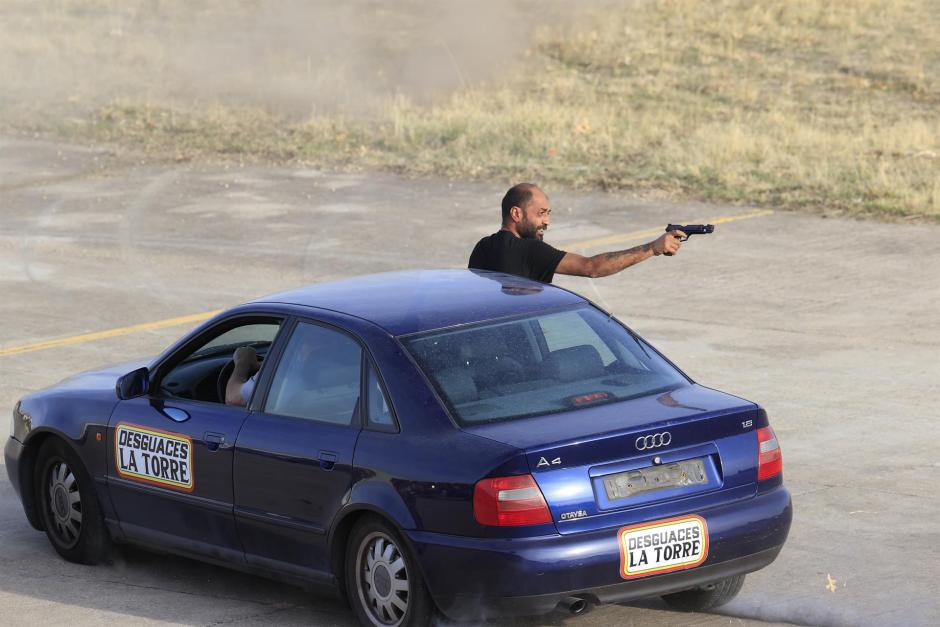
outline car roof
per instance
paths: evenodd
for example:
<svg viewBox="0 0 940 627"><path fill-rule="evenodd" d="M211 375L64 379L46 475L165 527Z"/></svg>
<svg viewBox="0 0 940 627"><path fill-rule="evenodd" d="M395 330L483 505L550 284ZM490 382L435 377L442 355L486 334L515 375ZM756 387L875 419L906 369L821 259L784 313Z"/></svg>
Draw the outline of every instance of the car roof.
<svg viewBox="0 0 940 627"><path fill-rule="evenodd" d="M509 316L531 313L586 302L583 298L566 290L513 275L486 271L462 270L424 270L381 273L303 287L257 299L253 303L279 303L322 308L358 317L375 323L394 335L402 335Z"/></svg>

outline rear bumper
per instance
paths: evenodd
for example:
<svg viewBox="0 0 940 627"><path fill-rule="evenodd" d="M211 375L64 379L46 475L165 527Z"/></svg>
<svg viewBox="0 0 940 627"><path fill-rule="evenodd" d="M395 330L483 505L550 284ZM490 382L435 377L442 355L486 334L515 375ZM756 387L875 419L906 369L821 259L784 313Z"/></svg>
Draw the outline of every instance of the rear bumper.
<svg viewBox="0 0 940 627"><path fill-rule="evenodd" d="M477 619L495 615L524 615L549 613L565 598L576 596L593 603L620 602L683 590L764 568L774 560L785 542L792 517L791 499L787 489L780 487L745 501L694 513L707 520L710 547L707 560L696 568L626 581L619 576L620 558L616 528L563 536L557 535L523 539L490 539L468 538L421 532L407 532L423 569L428 586L441 611L456 620Z"/></svg>

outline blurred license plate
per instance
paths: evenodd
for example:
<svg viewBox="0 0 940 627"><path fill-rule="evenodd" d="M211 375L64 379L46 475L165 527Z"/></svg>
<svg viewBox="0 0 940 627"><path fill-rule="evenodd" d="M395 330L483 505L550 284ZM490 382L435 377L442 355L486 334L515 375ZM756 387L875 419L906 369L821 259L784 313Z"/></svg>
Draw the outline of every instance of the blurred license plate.
<svg viewBox="0 0 940 627"><path fill-rule="evenodd" d="M627 471L605 477L603 481L608 500L615 500L627 498L637 495L670 488L702 484L707 483L708 479L702 457Z"/></svg>

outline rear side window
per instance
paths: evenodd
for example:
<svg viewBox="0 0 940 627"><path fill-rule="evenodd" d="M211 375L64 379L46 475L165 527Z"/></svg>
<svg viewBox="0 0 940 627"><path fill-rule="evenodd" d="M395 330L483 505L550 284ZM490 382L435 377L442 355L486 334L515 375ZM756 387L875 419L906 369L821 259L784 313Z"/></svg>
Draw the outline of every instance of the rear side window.
<svg viewBox="0 0 940 627"><path fill-rule="evenodd" d="M386 394L375 370L371 363L367 359L366 364L366 379L367 411L366 416L368 426L381 431L398 431L397 424Z"/></svg>
<svg viewBox="0 0 940 627"><path fill-rule="evenodd" d="M264 410L269 413L343 425L352 425L358 411L360 387L361 349L356 341L342 333L323 327L301 322L293 331L275 372Z"/></svg>
<svg viewBox="0 0 940 627"><path fill-rule="evenodd" d="M403 338L403 342L436 389L450 412L462 424L476 424L572 410L671 390L689 383L685 378L639 338L634 336L615 320L593 307L588 307L507 321L482 323L465 329L434 332Z"/></svg>

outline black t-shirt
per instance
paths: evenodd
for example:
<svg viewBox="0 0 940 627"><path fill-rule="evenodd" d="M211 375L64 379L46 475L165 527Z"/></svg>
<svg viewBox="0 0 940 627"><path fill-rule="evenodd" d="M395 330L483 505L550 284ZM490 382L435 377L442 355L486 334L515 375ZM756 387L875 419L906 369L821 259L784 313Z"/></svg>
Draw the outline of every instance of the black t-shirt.
<svg viewBox="0 0 940 627"><path fill-rule="evenodd" d="M536 238L518 238L509 231L501 230L492 235L482 238L476 245L469 259L468 268L495 271L521 276L546 283L550 283L557 267L566 252L557 249Z"/></svg>

